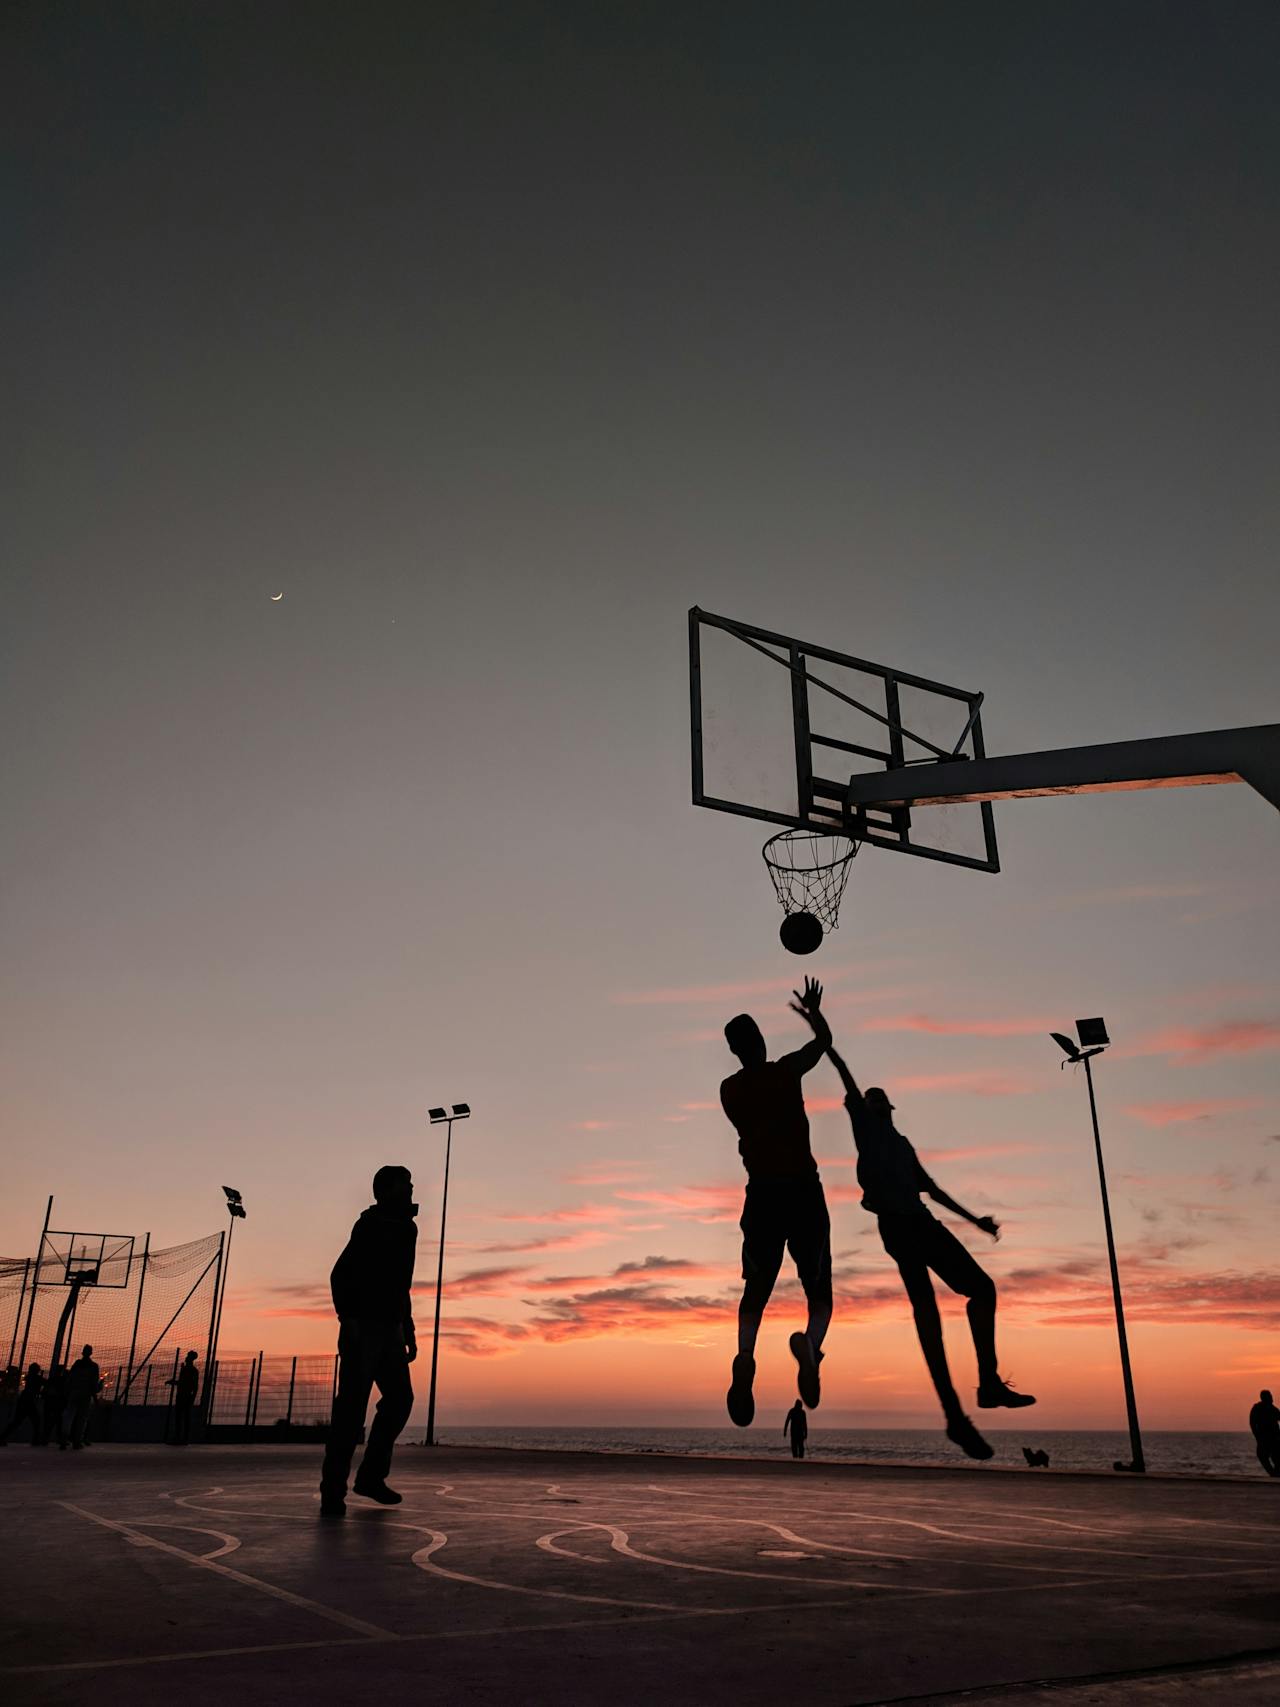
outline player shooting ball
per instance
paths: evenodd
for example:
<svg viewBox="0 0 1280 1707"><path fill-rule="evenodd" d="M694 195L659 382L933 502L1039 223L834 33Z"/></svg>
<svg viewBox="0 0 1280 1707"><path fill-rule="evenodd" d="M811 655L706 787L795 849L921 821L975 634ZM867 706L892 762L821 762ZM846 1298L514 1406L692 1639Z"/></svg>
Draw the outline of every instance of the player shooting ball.
<svg viewBox="0 0 1280 1707"><path fill-rule="evenodd" d="M734 1424L746 1428L754 1418L755 1346L762 1318L787 1249L792 1257L809 1306L806 1330L790 1335L790 1349L797 1362L798 1395L811 1411L819 1405L821 1348L832 1315L832 1277L829 1215L811 1143L800 1080L820 1062L832 1039L820 1010L821 986L809 978L793 1006L815 1032L812 1041L772 1062L756 1020L742 1013L726 1024L725 1039L742 1066L720 1085L721 1105L738 1134L740 1154L748 1177L741 1220L743 1289L738 1318L738 1352L733 1362L727 1409Z"/></svg>
<svg viewBox="0 0 1280 1707"><path fill-rule="evenodd" d="M860 1090L842 1057L829 1044L826 1052L842 1078L858 1157L857 1170L864 1210L876 1215L884 1248L898 1266L912 1308L924 1358L944 1412L947 1438L973 1459L991 1459L993 1450L960 1406L949 1372L931 1273L967 1300L967 1314L977 1358L979 1381L977 1403L980 1408L1022 1408L1036 1403L1031 1395L1016 1392L999 1376L995 1342L996 1287L960 1240L923 1205L921 1193L997 1240L1001 1230L991 1216L977 1217L947 1194L925 1171L908 1139L895 1128L894 1107L882 1088Z"/></svg>

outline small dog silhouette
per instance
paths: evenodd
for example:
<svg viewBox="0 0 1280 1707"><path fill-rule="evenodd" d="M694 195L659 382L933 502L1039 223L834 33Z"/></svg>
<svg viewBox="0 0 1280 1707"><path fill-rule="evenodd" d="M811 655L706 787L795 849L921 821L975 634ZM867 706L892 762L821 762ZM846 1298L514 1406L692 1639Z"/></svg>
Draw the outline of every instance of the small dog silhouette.
<svg viewBox="0 0 1280 1707"><path fill-rule="evenodd" d="M1022 1450L1024 1458L1028 1467L1048 1467L1050 1461L1047 1452L1042 1449L1034 1449L1024 1446Z"/></svg>

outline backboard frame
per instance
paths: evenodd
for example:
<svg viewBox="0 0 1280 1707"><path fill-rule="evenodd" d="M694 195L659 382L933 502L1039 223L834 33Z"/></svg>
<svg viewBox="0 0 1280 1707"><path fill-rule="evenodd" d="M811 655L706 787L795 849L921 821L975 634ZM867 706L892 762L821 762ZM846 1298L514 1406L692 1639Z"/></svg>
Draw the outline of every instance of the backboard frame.
<svg viewBox="0 0 1280 1707"><path fill-rule="evenodd" d="M864 804L853 797L857 777L907 770L913 763L985 759L981 721L982 695L701 610L695 605L689 612L692 797L696 805L794 829L846 834L854 840L932 860L992 873L1000 871L992 807L980 802L983 851L980 856L925 844L912 836L912 806L906 803ZM722 630L790 672L797 812L792 813L709 793L705 781L702 629ZM958 735L950 748L904 727L899 701L904 688L956 702ZM875 747L814 732L814 687L851 707L884 730L883 746ZM858 701L809 670L809 663L832 665L874 679L883 697L881 706ZM818 772L814 751L870 761L881 769L830 776Z"/></svg>
<svg viewBox="0 0 1280 1707"><path fill-rule="evenodd" d="M136 1238L132 1235L47 1229L43 1235L37 1271L39 1286L71 1286L78 1281L104 1289L125 1289L130 1283Z"/></svg>

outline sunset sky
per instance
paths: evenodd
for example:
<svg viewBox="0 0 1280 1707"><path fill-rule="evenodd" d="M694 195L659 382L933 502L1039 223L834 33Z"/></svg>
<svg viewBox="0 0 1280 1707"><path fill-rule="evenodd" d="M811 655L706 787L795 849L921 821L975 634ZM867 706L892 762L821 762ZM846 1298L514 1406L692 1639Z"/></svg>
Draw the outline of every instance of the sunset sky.
<svg viewBox="0 0 1280 1707"><path fill-rule="evenodd" d="M326 1274L381 1162L412 1165L420 1204L418 1318L430 1324L443 1147L427 1106L466 1099L476 1112L454 1135L440 1410L446 1423L720 1422L735 1332L742 1170L718 1100L725 1019L746 1008L778 1051L801 1041L787 995L806 970L824 979L835 1036L858 1076L890 1087L901 1126L953 1196L1005 1224L1001 1244L964 1232L1000 1286L1001 1362L1051 1428L1124 1422L1085 1088L1046 1034L1102 1013L1116 1042L1096 1073L1143 1425L1239 1428L1260 1385L1280 1387L1278 814L1244 786L1002 804L998 876L865 851L853 867L840 930L806 963L784 954L756 826L689 805L686 610L693 604L985 692L986 747L996 753L1275 721L1279 13L1267 4L462 5L24 8L4 26L21 78L4 311L8 350L0 687L0 1065L4 1069L0 1255L29 1255L51 1190L61 1223L188 1240L223 1224L222 1183L243 1190L223 1349L323 1351L335 1342ZM874 1426L937 1420L897 1277L859 1205L834 1071L809 1078L815 1148L832 1201L838 1290L820 1420ZM757 1393L782 1418L802 1304L787 1284L765 1318ZM957 1385L974 1385L962 1311L945 1305Z"/></svg>

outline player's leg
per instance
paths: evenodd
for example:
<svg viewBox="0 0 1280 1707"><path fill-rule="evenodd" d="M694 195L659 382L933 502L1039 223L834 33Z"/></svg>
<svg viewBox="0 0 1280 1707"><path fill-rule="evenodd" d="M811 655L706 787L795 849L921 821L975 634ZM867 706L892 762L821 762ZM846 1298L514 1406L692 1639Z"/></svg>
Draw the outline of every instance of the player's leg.
<svg viewBox="0 0 1280 1707"><path fill-rule="evenodd" d="M743 1290L738 1311L738 1351L732 1363L731 1385L725 1400L731 1420L738 1426L747 1427L754 1418L753 1380L755 1371L754 1350L762 1318L780 1268L785 1245L785 1230L779 1223L776 1199L761 1182L748 1182L741 1221Z"/></svg>
<svg viewBox="0 0 1280 1707"><path fill-rule="evenodd" d="M341 1324L339 1336L339 1375L321 1476L322 1511L330 1510L336 1515L342 1510L351 1463L363 1427L372 1385L377 1349L370 1336L369 1325L353 1321Z"/></svg>
<svg viewBox="0 0 1280 1707"><path fill-rule="evenodd" d="M1016 1393L999 1375L995 1330L997 1297L995 1285L970 1252L950 1230L931 1217L927 1260L934 1273L952 1290L967 1299L966 1310L973 1339L978 1372L978 1404L980 1408L1023 1408L1035 1403L1034 1396Z"/></svg>
<svg viewBox="0 0 1280 1707"><path fill-rule="evenodd" d="M385 1335L374 1369L374 1380L380 1393L364 1454L353 1484L354 1491L387 1504L399 1503L401 1496L386 1486L395 1442L408 1420L414 1398L407 1357L399 1325L392 1325Z"/></svg>
<svg viewBox="0 0 1280 1707"><path fill-rule="evenodd" d="M806 1297L809 1314L805 1331L790 1336L790 1348L797 1361L797 1383L800 1397L810 1410L820 1403L819 1363L822 1359L822 1344L830 1324L833 1308L830 1221L821 1182L815 1179L792 1190L787 1243Z"/></svg>

